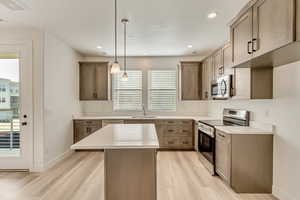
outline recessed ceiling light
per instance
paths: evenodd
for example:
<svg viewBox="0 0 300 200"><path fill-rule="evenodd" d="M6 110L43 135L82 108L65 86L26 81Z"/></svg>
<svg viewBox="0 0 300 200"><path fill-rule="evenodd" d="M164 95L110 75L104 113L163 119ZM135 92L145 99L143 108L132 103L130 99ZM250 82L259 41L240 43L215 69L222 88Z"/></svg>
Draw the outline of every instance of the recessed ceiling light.
<svg viewBox="0 0 300 200"><path fill-rule="evenodd" d="M208 18L211 19L213 19L217 17L217 13L216 12L212 12L208 14Z"/></svg>
<svg viewBox="0 0 300 200"><path fill-rule="evenodd" d="M193 47L193 45L189 45L186 47L191 48Z"/></svg>
<svg viewBox="0 0 300 200"><path fill-rule="evenodd" d="M102 49L102 46L97 46L97 49Z"/></svg>
<svg viewBox="0 0 300 200"><path fill-rule="evenodd" d="M149 55L146 53L144 53L144 55Z"/></svg>

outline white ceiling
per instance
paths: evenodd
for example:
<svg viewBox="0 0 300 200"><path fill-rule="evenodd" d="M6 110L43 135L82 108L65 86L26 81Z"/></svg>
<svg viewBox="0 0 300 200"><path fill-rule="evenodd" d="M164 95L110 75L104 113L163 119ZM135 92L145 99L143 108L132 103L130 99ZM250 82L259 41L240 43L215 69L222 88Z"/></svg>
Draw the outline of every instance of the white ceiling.
<svg viewBox="0 0 300 200"><path fill-rule="evenodd" d="M136 0L118 0L119 7L119 29L118 33L119 37L119 54L122 55L123 49L123 27L120 20L125 17L129 19L128 30L128 54L132 56L173 56L190 55L194 52L200 55L205 55L225 42L229 39L229 32L227 24L249 0ZM12 11L1 5L0 6L0 19L4 20L0 24L23 24L41 28L56 35L65 41L71 46L83 54L91 56L100 55L113 55L113 32L114 14L113 12L114 0L25 0L27 7L24 11ZM208 19L207 14L213 11L218 12L218 17L214 19ZM99 44L104 48L100 50L96 48ZM193 48L186 48L192 43Z"/></svg>

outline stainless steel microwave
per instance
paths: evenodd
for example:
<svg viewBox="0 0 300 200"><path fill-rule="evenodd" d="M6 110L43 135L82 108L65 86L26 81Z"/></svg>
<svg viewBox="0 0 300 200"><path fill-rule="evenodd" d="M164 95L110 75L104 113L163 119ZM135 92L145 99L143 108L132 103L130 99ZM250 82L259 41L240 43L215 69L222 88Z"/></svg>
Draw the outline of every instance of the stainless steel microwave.
<svg viewBox="0 0 300 200"><path fill-rule="evenodd" d="M211 85L211 95L213 99L227 99L231 97L232 95L232 88L233 76L231 75L225 75L227 76L223 76L217 79L217 81L213 81Z"/></svg>

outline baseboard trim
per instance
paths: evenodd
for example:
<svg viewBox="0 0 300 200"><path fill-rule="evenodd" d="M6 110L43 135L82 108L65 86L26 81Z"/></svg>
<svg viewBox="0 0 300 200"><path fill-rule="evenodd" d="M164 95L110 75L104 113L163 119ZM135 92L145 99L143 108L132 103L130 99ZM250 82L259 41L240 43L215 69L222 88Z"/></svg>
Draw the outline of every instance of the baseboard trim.
<svg viewBox="0 0 300 200"><path fill-rule="evenodd" d="M291 197L287 192L282 190L275 186L272 187L273 191L274 192L272 192L274 196L280 200L296 200L296 198L295 197Z"/></svg>
<svg viewBox="0 0 300 200"><path fill-rule="evenodd" d="M70 150L72 149L68 150L55 158L51 160L45 164L42 171L46 171L52 167L57 164L61 161L68 157L74 153L74 150Z"/></svg>

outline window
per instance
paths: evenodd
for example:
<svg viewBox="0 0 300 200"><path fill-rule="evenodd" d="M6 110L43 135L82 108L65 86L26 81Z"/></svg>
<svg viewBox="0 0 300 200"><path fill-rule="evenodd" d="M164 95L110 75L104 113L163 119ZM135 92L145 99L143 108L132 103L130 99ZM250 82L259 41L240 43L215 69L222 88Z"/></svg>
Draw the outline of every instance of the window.
<svg viewBox="0 0 300 200"><path fill-rule="evenodd" d="M148 72L148 78L149 76L148 83L148 109L154 111L176 111L177 95L177 74L175 70L152 70Z"/></svg>
<svg viewBox="0 0 300 200"><path fill-rule="evenodd" d="M142 71L138 70L129 70L131 71L127 71L129 77L127 81L122 81L122 76L123 72L113 75L112 80L112 87L113 109L116 110L123 110L134 111L141 110L142 108Z"/></svg>
<svg viewBox="0 0 300 200"><path fill-rule="evenodd" d="M6 103L6 98L4 97L2 97L2 103Z"/></svg>

